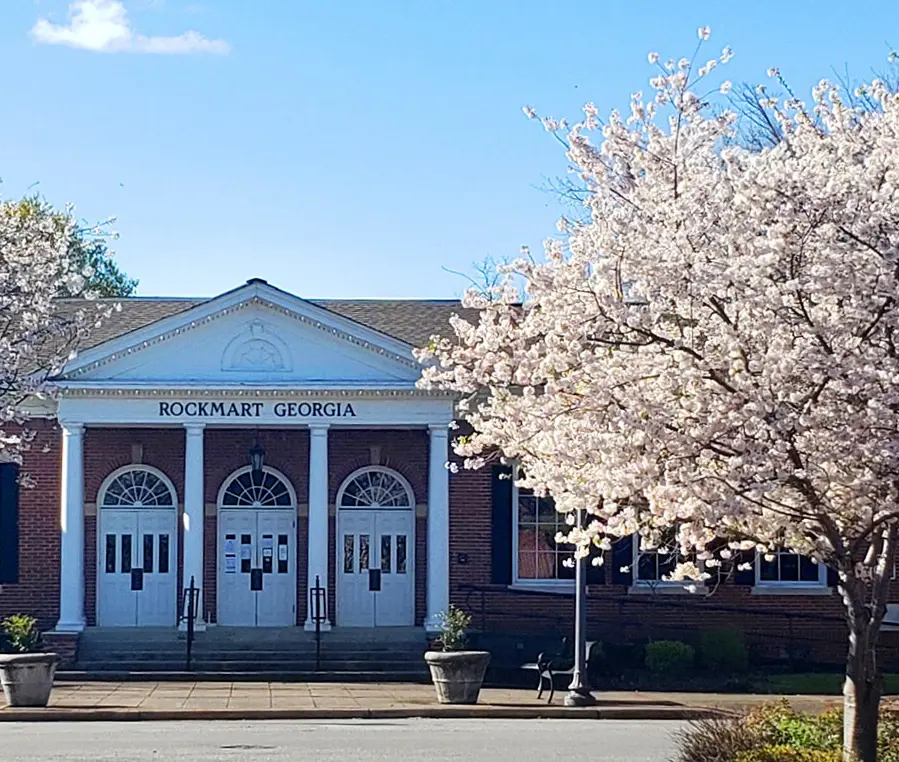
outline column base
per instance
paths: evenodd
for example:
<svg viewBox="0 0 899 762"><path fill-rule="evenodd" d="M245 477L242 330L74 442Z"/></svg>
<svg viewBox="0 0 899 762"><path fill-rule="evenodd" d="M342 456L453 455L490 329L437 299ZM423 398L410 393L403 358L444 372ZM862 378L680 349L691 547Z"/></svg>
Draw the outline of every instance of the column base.
<svg viewBox="0 0 899 762"><path fill-rule="evenodd" d="M438 635L442 630L442 626L440 614L435 614L427 617L424 622L424 630L430 635Z"/></svg>
<svg viewBox="0 0 899 762"><path fill-rule="evenodd" d="M207 628L207 624L203 620L199 620L194 623L194 632L205 632ZM187 632L187 623L183 620L179 622L178 629L181 632Z"/></svg>
<svg viewBox="0 0 899 762"><path fill-rule="evenodd" d="M311 620L307 620L303 625L305 632L316 632L316 623ZM330 621L325 621L320 624L320 630L323 632L331 631L332 627Z"/></svg>
<svg viewBox="0 0 899 762"><path fill-rule="evenodd" d="M56 625L53 630L49 631L52 633L67 634L77 634L83 632L86 626L85 621L79 621L67 622L60 620Z"/></svg>

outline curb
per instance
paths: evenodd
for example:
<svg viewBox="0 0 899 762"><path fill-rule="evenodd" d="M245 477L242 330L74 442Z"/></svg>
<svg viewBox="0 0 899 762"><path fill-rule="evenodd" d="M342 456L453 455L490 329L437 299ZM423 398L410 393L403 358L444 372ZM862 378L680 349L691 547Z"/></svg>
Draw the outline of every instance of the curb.
<svg viewBox="0 0 899 762"><path fill-rule="evenodd" d="M350 720L421 719L526 719L659 720L695 720L727 716L727 712L713 708L645 705L574 708L553 706L535 707L438 705L418 708L412 707L367 709L363 708L258 709L170 710L112 709L71 709L67 708L29 709L7 708L0 710L0 722L99 722L175 721Z"/></svg>

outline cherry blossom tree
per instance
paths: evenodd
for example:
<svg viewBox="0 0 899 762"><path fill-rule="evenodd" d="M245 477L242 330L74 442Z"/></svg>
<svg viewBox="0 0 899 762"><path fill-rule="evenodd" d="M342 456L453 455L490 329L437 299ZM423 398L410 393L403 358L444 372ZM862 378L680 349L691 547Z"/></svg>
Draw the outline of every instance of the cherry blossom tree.
<svg viewBox="0 0 899 762"><path fill-rule="evenodd" d="M784 549L836 569L849 633L844 691L846 756L874 762L881 680L876 651L899 534L899 98L878 80L865 85L869 107L856 108L839 86L823 80L814 90L811 104L762 96L783 139L753 151L738 141L736 116L723 102L731 83L713 82L730 49L699 65L708 30L703 27L694 57L663 62L653 53L650 98L635 92L627 116L614 112L603 122L592 103L574 126L545 117L542 124L564 142L572 175L584 186L588 220L560 222L561 239L548 241L544 259L524 256L503 270L507 279L488 295L469 292L464 305L478 310L478 319L453 318L454 338L436 338L421 353L424 386L455 390L470 433L455 440L455 451L474 469L497 453L522 465L524 486L553 496L560 512L589 515L565 537L585 556L592 544L608 550L613 539L638 533L645 548L657 547L674 529L680 559L674 579L705 579L719 567L739 564L745 550L768 555Z"/></svg>
<svg viewBox="0 0 899 762"><path fill-rule="evenodd" d="M25 426L30 401L53 393L47 380L61 368L90 329L111 310L97 302L89 308L54 301L60 293L84 293L84 284L94 275L71 254L70 242L75 226L70 212L65 215L47 215L33 205L9 201L0 203L0 459L18 461L32 437Z"/></svg>

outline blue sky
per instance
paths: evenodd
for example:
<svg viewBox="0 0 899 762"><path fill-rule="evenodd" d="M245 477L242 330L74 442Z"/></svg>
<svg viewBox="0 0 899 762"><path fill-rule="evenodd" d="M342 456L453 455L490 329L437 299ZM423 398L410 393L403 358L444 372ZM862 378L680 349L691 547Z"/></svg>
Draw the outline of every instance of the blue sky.
<svg viewBox="0 0 899 762"><path fill-rule="evenodd" d="M649 50L674 58L692 53L698 25L711 25L710 58L729 44L737 54L724 71L732 81L765 81L766 68L777 65L801 95L835 67L861 77L885 65L890 46L899 47L899 4L891 0L714 2L479 0L122 0L19 0L3 0L0 21L3 114L0 120L0 193L10 199L35 188L54 204L75 203L79 215L92 222L116 215L117 257L127 273L139 278L141 295L211 295L258 276L305 297L455 297L464 289L464 281L441 268L469 271L474 261L515 256L523 244L538 251L562 210L556 198L542 189L547 179L565 174L563 150L520 110L526 103L557 117L578 118L582 104L592 99L603 112L626 105L631 91L647 88Z"/></svg>

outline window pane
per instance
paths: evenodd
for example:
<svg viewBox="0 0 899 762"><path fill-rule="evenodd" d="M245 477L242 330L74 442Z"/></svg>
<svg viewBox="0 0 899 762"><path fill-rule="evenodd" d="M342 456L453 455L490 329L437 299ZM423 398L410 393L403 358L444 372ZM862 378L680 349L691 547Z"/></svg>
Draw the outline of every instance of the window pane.
<svg viewBox="0 0 899 762"><path fill-rule="evenodd" d="M354 546L355 536L351 534L344 535L344 541L343 564L344 573L349 574L354 573L355 559L355 548Z"/></svg>
<svg viewBox="0 0 899 762"><path fill-rule="evenodd" d="M537 519L536 499L533 496L519 493L519 524L534 524Z"/></svg>
<svg viewBox="0 0 899 762"><path fill-rule="evenodd" d="M359 567L360 573L369 569L369 549L370 539L369 535L359 535Z"/></svg>
<svg viewBox="0 0 899 762"><path fill-rule="evenodd" d="M791 553L779 553L780 565L780 580L784 582L791 581L799 581L799 557Z"/></svg>
<svg viewBox="0 0 899 762"><path fill-rule="evenodd" d="M677 553L673 552L664 553L659 551L658 555L659 579L663 580L672 574L677 564Z"/></svg>
<svg viewBox="0 0 899 762"><path fill-rule="evenodd" d="M278 534L278 549L277 570L279 574L284 574L288 573L288 534Z"/></svg>
<svg viewBox="0 0 899 762"><path fill-rule="evenodd" d="M391 556L392 540L391 535L381 535L381 555L380 566L382 573L391 573Z"/></svg>
<svg viewBox="0 0 899 762"><path fill-rule="evenodd" d="M649 553L640 553L638 558L637 571L637 576L639 580L654 581L659 579L658 571L657 556L653 551Z"/></svg>
<svg viewBox="0 0 899 762"><path fill-rule="evenodd" d="M542 523L546 523L554 526L557 518L560 514L555 510L554 503L551 499L545 498L541 498L538 502L538 520Z"/></svg>
<svg viewBox="0 0 899 762"><path fill-rule="evenodd" d="M121 572L124 573L130 574L132 567L132 538L130 534L121 536L121 547L122 551L121 566Z"/></svg>
<svg viewBox="0 0 899 762"><path fill-rule="evenodd" d="M252 539L250 534L241 534L241 573L250 573L252 566Z"/></svg>
<svg viewBox="0 0 899 762"><path fill-rule="evenodd" d="M556 555L556 576L560 579L575 579L576 575L576 567L572 564L566 564L566 560L573 559L573 553L569 552L558 552Z"/></svg>
<svg viewBox="0 0 899 762"><path fill-rule="evenodd" d="M160 534L158 544L159 555L158 566L159 573L164 574L169 572L169 534Z"/></svg>
<svg viewBox="0 0 899 762"><path fill-rule="evenodd" d="M116 569L116 534L106 534L106 540L105 563L105 569L106 573L114 573Z"/></svg>
<svg viewBox="0 0 899 762"><path fill-rule="evenodd" d="M406 566L407 564L407 539L406 535L397 535L396 541L397 545L396 550L397 557L396 562L396 572L399 574L405 574L407 570Z"/></svg>
<svg viewBox="0 0 899 762"><path fill-rule="evenodd" d="M799 561L799 569L800 581L809 582L817 582L819 579L819 565L815 563L812 559L802 556Z"/></svg>
<svg viewBox="0 0 899 762"><path fill-rule="evenodd" d="M536 579L552 579L556 578L556 562L557 554L553 552L551 553L542 552L537 554Z"/></svg>
<svg viewBox="0 0 899 762"><path fill-rule="evenodd" d="M764 554L759 554L760 576L760 580L765 581L778 581L779 577L778 572L778 563L776 554L773 556L771 560L767 560Z"/></svg>
<svg viewBox="0 0 899 762"><path fill-rule="evenodd" d="M153 573L153 567L154 536L151 534L145 534L143 537L143 563L142 568L145 573Z"/></svg>

